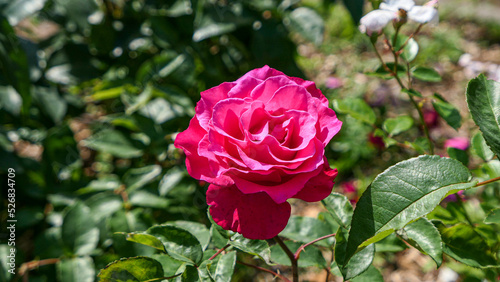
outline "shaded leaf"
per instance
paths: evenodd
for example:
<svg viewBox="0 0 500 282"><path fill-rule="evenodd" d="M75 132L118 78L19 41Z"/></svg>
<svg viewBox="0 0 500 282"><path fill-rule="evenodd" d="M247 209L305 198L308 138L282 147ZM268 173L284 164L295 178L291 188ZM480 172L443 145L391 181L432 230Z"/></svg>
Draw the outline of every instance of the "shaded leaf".
<svg viewBox="0 0 500 282"><path fill-rule="evenodd" d="M268 264L271 264L270 260L271 252L268 243L264 240L253 240L245 238L240 234L235 234L232 239L229 243L234 247L246 253L257 256Z"/></svg>
<svg viewBox="0 0 500 282"><path fill-rule="evenodd" d="M80 202L76 202L75 204L67 208L65 212L61 231L62 233L62 240L65 246L73 253L77 255L89 255L95 248L99 240L99 229L96 227L90 208Z"/></svg>
<svg viewBox="0 0 500 282"><path fill-rule="evenodd" d="M321 268L326 267L326 262L320 250L313 246L308 246L300 253L300 257L298 261L298 267L306 267L315 266ZM283 250L277 243L271 247L271 260L281 265L292 266L289 258ZM297 242L289 241L284 241L285 244L294 254L302 244Z"/></svg>
<svg viewBox="0 0 500 282"><path fill-rule="evenodd" d="M65 258L59 261L56 265L57 276L59 281L87 282L93 282L95 277L95 273L94 264L92 258L88 256L83 256L85 257Z"/></svg>
<svg viewBox="0 0 500 282"><path fill-rule="evenodd" d="M424 81L431 82L440 82L442 79L438 72L431 68L423 67L416 67L411 71L411 75L417 79Z"/></svg>
<svg viewBox="0 0 500 282"><path fill-rule="evenodd" d="M197 264L200 262L203 256L203 252L200 244L196 237L186 230L172 225L158 225L150 228L145 232L159 238L165 247L167 254L173 258L182 261Z"/></svg>
<svg viewBox="0 0 500 282"><path fill-rule="evenodd" d="M180 221L167 222L167 224L169 224L180 227L186 230L187 230L197 238L201 245L204 251L207 247L210 241L211 236L210 233L209 229L204 225L200 223L190 221L186 221L178 220Z"/></svg>
<svg viewBox="0 0 500 282"><path fill-rule="evenodd" d="M315 218L309 217L292 216L289 220L287 225L284 230L280 232L280 236L304 243L308 243L320 237L328 235L332 233L328 224L325 222ZM329 238L318 242L315 244L327 247L333 244L333 238Z"/></svg>
<svg viewBox="0 0 500 282"><path fill-rule="evenodd" d="M375 248L374 244L371 244L351 257L347 257L347 239L348 231L341 227L339 227L335 237L336 238L335 251L335 259L340 269L345 280L351 279L359 275L365 271L371 264L373 260L375 253Z"/></svg>
<svg viewBox="0 0 500 282"><path fill-rule="evenodd" d="M442 240L439 232L435 226L431 222L424 218L420 218L419 220L408 225L403 229L404 233L404 237L406 237L412 245L418 248L423 251L431 257L436 263L438 269L441 265L443 260Z"/></svg>
<svg viewBox="0 0 500 282"><path fill-rule="evenodd" d="M123 182L126 184L128 192L138 189L151 182L161 173L161 167L158 165L149 165L151 166L146 166L138 168L129 169L123 177Z"/></svg>
<svg viewBox="0 0 500 282"><path fill-rule="evenodd" d="M372 265L370 265L367 270L358 276L352 279L351 278L351 282L384 282L383 276L382 275L380 271Z"/></svg>
<svg viewBox="0 0 500 282"><path fill-rule="evenodd" d="M353 212L353 208L349 200L344 195L337 193L333 192L329 196L321 201L328 211L339 225L343 226L345 229L349 229L350 227Z"/></svg>
<svg viewBox="0 0 500 282"><path fill-rule="evenodd" d="M498 266L498 263L484 239L475 231L473 227L467 224L458 224L451 227L447 227L440 223L435 223L441 235L444 244L443 249L445 253L458 261L470 266L482 268Z"/></svg>
<svg viewBox="0 0 500 282"><path fill-rule="evenodd" d="M489 223L500 224L500 207L489 212L487 216L484 220L484 223Z"/></svg>
<svg viewBox="0 0 500 282"><path fill-rule="evenodd" d="M387 71L387 69L382 65L381 65L373 72L369 72L365 74L369 75L374 76L387 80L393 79L394 77L391 72ZM398 64L396 71L399 77L405 77L407 73L407 70L405 66ZM386 63L386 66L393 72L395 67L394 63Z"/></svg>
<svg viewBox="0 0 500 282"><path fill-rule="evenodd" d="M436 93L434 95L435 100L432 101L433 106L436 111L446 122L449 125L456 130L461 127L461 116L459 112L454 106L449 103L440 95Z"/></svg>
<svg viewBox="0 0 500 282"><path fill-rule="evenodd" d="M346 7L350 14L352 19L353 19L354 24L358 24L360 20L363 15L363 12L364 0L343 0L343 3Z"/></svg>
<svg viewBox="0 0 500 282"><path fill-rule="evenodd" d="M127 138L120 132L115 130L107 129L93 135L86 140L82 141L83 145L92 149L103 152L108 153L116 157L125 158L130 158L142 156L142 150L136 147L132 144L131 140Z"/></svg>

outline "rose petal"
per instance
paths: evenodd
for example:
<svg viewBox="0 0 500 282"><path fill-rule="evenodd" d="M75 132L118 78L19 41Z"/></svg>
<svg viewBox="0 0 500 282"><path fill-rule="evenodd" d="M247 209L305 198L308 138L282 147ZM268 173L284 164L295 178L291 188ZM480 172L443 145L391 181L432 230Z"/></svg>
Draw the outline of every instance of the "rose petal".
<svg viewBox="0 0 500 282"><path fill-rule="evenodd" d="M380 9L385 10L389 10L397 12L400 9L404 9L405 11L409 11L415 4L416 3L412 0L386 0L385 3L381 3L379 7Z"/></svg>
<svg viewBox="0 0 500 282"><path fill-rule="evenodd" d="M279 234L285 227L290 217L291 209L290 205L286 202L279 204L275 203L266 193L244 194L234 186L229 186L223 187L214 185L210 185L206 195L207 204L210 205L210 213L215 222L225 229L234 231L242 234L245 238L262 240L272 238Z"/></svg>
<svg viewBox="0 0 500 282"><path fill-rule="evenodd" d="M290 110L294 110L307 111L308 107L308 103L313 99L311 95L304 87L296 85L287 85L280 88L275 92L273 96L266 105L266 110L272 114L281 113Z"/></svg>
<svg viewBox="0 0 500 282"><path fill-rule="evenodd" d="M331 194L333 188L334 180L338 174L337 169L331 169L325 157L324 162L323 171L316 176L312 178L307 182L302 190L297 193L294 197L308 202L314 202L319 201L327 197Z"/></svg>
<svg viewBox="0 0 500 282"><path fill-rule="evenodd" d="M416 22L423 23L421 24L430 22L434 23L437 22L439 17L438 12L434 7L428 6L414 6L408 13L408 18Z"/></svg>
<svg viewBox="0 0 500 282"><path fill-rule="evenodd" d="M334 111L331 109L322 105L315 110L318 115L318 120L316 126L316 137L321 140L324 147L328 144L335 134L336 135L340 130L343 123L338 119Z"/></svg>
<svg viewBox="0 0 500 282"><path fill-rule="evenodd" d="M384 10L374 10L365 15L360 21L360 30L365 30L368 35L370 35L374 32L380 32L389 22L397 17L396 12Z"/></svg>
<svg viewBox="0 0 500 282"><path fill-rule="evenodd" d="M184 150L186 157L186 166L189 174L194 178L210 182L218 181L218 183L234 183L226 177L221 177L219 180L217 176L218 172L219 164L203 156L198 153L199 145L207 133L200 125L196 115L190 122L188 129L178 134L174 142L174 146Z"/></svg>
<svg viewBox="0 0 500 282"><path fill-rule="evenodd" d="M264 80L270 77L282 75L284 75L283 73L275 69L271 68L267 65L266 65L261 68L253 69L237 80L234 82L239 83L244 80L248 79L248 77L250 77L261 80Z"/></svg>
<svg viewBox="0 0 500 282"><path fill-rule="evenodd" d="M271 77L267 79L253 89L250 95L252 99L261 101L266 104L273 96L276 91L282 87L288 85L293 85L295 82L285 75Z"/></svg>
<svg viewBox="0 0 500 282"><path fill-rule="evenodd" d="M227 93L237 84L233 83L226 82L217 86L201 92L201 99L197 104L195 109L196 115L200 123L201 127L208 131L208 124L212 116L213 108L215 104L222 100L228 98Z"/></svg>

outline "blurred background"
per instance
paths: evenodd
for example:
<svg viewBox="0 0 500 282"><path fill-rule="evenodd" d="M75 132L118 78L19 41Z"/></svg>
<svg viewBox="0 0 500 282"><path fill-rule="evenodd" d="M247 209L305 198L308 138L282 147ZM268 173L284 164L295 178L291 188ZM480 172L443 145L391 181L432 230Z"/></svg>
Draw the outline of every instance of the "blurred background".
<svg viewBox="0 0 500 282"><path fill-rule="evenodd" d="M0 0L0 177L2 181L0 247L0 281L93 281L100 269L116 259L153 253L152 249L126 241L121 232L143 231L154 224L176 221L206 224L205 184L190 178L185 169L183 155L172 146L177 133L187 128L202 91L226 81L233 81L251 69L268 65L289 75L313 80L330 101L359 97L372 108L376 115L375 127L338 111L344 129L329 144L326 154L331 165L340 171L335 189L349 196L353 204L376 175L394 163L422 153L419 147L404 145L407 140L417 144L422 134L417 126L394 138L401 144L388 147L373 132L387 118L409 114L418 120L410 102L394 81L386 81L367 75L379 66L368 37L357 30L360 17L372 9L370 3L359 0L101 0ZM442 77L442 82L417 82L413 85L426 96L439 93L458 108L462 116L462 126L456 131L439 118L429 101L423 100L426 120L439 154L446 155L446 141L457 136L464 139L468 166L481 175L500 175L500 164L478 168L480 158L468 152L468 141L478 131L468 114L464 93L468 80L482 73L495 80L500 80L500 2L496 0L441 0L439 4L440 22L438 26L425 26L416 38L420 49L414 63L434 67ZM430 258L402 243L387 242L396 239L390 237L378 244L375 262L387 281L479 281L488 277L486 272L460 265L452 260L438 270ZM7 170L15 169L16 207L16 264L20 269L15 277L7 273L7 193ZM472 191L460 196L462 201L498 205L498 191L480 193ZM271 280L272 276L238 265L233 281ZM293 214L316 217L324 210L320 204L307 204L298 200L293 203ZM324 281L326 273L313 269L304 272L304 281ZM392 57L380 41L378 46L384 58ZM408 35L417 28L410 23L403 31ZM68 206L82 205L78 212L69 212ZM179 266L172 260L172 270Z"/></svg>

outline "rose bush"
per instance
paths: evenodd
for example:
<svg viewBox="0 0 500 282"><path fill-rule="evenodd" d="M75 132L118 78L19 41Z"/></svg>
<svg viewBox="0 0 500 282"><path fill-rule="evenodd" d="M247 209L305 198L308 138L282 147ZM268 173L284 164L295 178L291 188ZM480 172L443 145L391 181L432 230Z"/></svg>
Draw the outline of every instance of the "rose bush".
<svg viewBox="0 0 500 282"><path fill-rule="evenodd" d="M277 70L266 66L249 72L234 82L227 82L201 93L201 100L197 103L195 115L187 129L176 136L175 147L185 150L187 170L192 177L209 182L207 200L213 220L225 229L235 231L250 239L267 239L275 236L284 229L290 216L290 206L286 201L291 198L297 198L310 202L322 200L331 193L337 170L331 169L324 154L324 148L334 135L340 130L342 123L338 120L334 111L328 107L328 101L313 82L287 76Z"/></svg>

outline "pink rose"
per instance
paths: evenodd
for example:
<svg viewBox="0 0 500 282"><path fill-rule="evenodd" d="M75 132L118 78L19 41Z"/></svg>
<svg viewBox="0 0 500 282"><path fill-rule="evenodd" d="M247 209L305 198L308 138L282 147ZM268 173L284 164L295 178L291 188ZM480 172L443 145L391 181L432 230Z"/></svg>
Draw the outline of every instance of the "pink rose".
<svg viewBox="0 0 500 282"><path fill-rule="evenodd" d="M450 147L462 150L467 150L469 147L470 146L469 139L464 137L454 137L456 138L452 138L445 141L444 146L445 149L449 147Z"/></svg>
<svg viewBox="0 0 500 282"><path fill-rule="evenodd" d="M328 101L313 82L287 76L279 71L266 66L249 72L235 82L227 82L202 92L201 99L197 104L195 117L191 121L188 129L178 135L175 141L175 147L185 150L187 170L192 177L211 183L207 192L207 200L213 220L225 229L235 231L250 239L269 239L281 232L287 224L291 209L287 199L296 198L310 202L322 200L330 194L333 187L333 181L337 174L337 169L331 169L324 154L324 148L335 134L340 130L342 123L338 120L334 111L328 107Z"/></svg>

